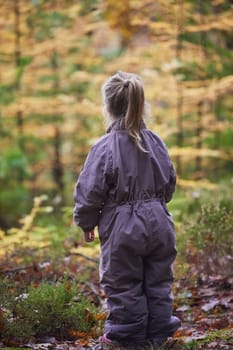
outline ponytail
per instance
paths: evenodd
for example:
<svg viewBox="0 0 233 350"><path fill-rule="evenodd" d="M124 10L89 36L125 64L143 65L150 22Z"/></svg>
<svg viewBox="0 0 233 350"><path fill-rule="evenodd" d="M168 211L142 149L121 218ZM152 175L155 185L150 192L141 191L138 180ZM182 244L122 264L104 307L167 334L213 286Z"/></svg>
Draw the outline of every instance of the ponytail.
<svg viewBox="0 0 233 350"><path fill-rule="evenodd" d="M146 152L146 151L141 144L140 129L143 117L145 106L144 91L142 82L139 76L133 74L122 72L118 72L113 76L104 84L102 89L104 102L107 111L108 111L111 121L119 120L120 123L124 123L124 126L135 143L140 150Z"/></svg>
<svg viewBox="0 0 233 350"><path fill-rule="evenodd" d="M135 79L131 79L127 82L129 82L128 87L128 106L127 111L125 117L125 126L128 131L130 136L131 136L138 147L143 151L145 151L141 144L140 129L141 125L145 102L144 101L144 92L142 84L139 80Z"/></svg>

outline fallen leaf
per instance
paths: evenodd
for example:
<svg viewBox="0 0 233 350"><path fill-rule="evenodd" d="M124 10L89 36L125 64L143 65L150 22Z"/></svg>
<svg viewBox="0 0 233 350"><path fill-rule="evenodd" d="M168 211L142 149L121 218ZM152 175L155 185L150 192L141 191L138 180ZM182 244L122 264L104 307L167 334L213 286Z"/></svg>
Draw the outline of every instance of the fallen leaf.
<svg viewBox="0 0 233 350"><path fill-rule="evenodd" d="M188 343L194 340L199 340L204 339L208 336L205 334L193 334L192 336L186 337L183 339L184 343Z"/></svg>
<svg viewBox="0 0 233 350"><path fill-rule="evenodd" d="M227 327L228 327L229 323L228 319L227 318L223 318L221 319L217 319L216 321L216 318L212 324L211 322L211 324L210 327L211 325L210 329L223 329Z"/></svg>
<svg viewBox="0 0 233 350"><path fill-rule="evenodd" d="M179 307L175 310L179 312L184 312L188 310L189 310L189 306L188 305L184 305Z"/></svg>
<svg viewBox="0 0 233 350"><path fill-rule="evenodd" d="M201 288L199 292L199 295L202 297L212 297L216 295L216 290L217 289L213 288L209 287L211 288Z"/></svg>
<svg viewBox="0 0 233 350"><path fill-rule="evenodd" d="M100 320L105 320L107 316L107 314L105 313L97 313L99 314L95 315L95 320L99 321Z"/></svg>
<svg viewBox="0 0 233 350"><path fill-rule="evenodd" d="M203 311L208 312L213 309L215 308L215 306L219 304L219 301L217 300L213 300L213 301L206 304L201 307L201 308Z"/></svg>

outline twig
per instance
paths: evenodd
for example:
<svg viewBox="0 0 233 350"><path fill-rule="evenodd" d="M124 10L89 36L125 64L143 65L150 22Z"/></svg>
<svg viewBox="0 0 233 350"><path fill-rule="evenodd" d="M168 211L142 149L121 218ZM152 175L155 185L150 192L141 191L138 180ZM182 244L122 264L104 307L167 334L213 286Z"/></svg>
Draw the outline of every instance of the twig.
<svg viewBox="0 0 233 350"><path fill-rule="evenodd" d="M100 262L99 261L98 259L92 258L81 253L72 252L70 255L74 255L79 256L89 261L96 263Z"/></svg>
<svg viewBox="0 0 233 350"><path fill-rule="evenodd" d="M86 282L85 285L89 287L92 291L93 293L99 297L99 293L93 283L89 282Z"/></svg>
<svg viewBox="0 0 233 350"><path fill-rule="evenodd" d="M90 282L86 282L85 285L90 288L93 293L94 293L98 300L100 304L100 305L104 303L103 302L102 298L101 298L99 293L94 284Z"/></svg>
<svg viewBox="0 0 233 350"><path fill-rule="evenodd" d="M34 265L27 265L29 266L18 267L6 270L1 270L0 268L0 273L4 274L8 273L12 273L24 270L29 269L34 267Z"/></svg>
<svg viewBox="0 0 233 350"><path fill-rule="evenodd" d="M177 339L172 339L172 341L166 345L165 346L165 350L169 350L173 348L173 346L177 343Z"/></svg>

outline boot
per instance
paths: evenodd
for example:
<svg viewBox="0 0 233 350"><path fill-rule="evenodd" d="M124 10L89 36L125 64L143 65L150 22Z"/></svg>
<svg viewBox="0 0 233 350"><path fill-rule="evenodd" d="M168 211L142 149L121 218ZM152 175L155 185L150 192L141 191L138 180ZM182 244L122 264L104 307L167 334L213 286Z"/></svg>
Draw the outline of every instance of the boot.
<svg viewBox="0 0 233 350"><path fill-rule="evenodd" d="M181 322L179 318L175 316L172 316L169 323L166 328L163 329L163 335L159 336L156 337L151 340L153 344L154 348L154 350L160 350L167 349L168 347L168 349L172 346L167 347L166 342L168 338L173 336L173 335L181 325Z"/></svg>
<svg viewBox="0 0 233 350"><path fill-rule="evenodd" d="M106 337L106 335L104 335L99 338L99 344L97 344L94 348L94 350L123 350L126 349L122 347L121 344L115 341L111 340Z"/></svg>
<svg viewBox="0 0 233 350"><path fill-rule="evenodd" d="M164 339L162 340L161 338L161 342L157 343L159 342L152 342L153 344L153 350L170 350L174 348L172 347L176 344L177 340L170 338L169 338L165 340Z"/></svg>
<svg viewBox="0 0 233 350"><path fill-rule="evenodd" d="M125 349L130 350L154 350L154 347L152 342L148 340L142 343L135 344L131 344Z"/></svg>
<svg viewBox="0 0 233 350"><path fill-rule="evenodd" d="M165 328L164 332L168 337L172 337L173 335L181 325L181 321L178 317L174 316L171 316L170 322L167 327L167 331Z"/></svg>
<svg viewBox="0 0 233 350"><path fill-rule="evenodd" d="M154 347L152 342L150 341L146 341L142 343L133 344L133 343L122 344L118 342L110 340L104 335L99 339L100 343L95 346L94 349L95 350L154 350Z"/></svg>

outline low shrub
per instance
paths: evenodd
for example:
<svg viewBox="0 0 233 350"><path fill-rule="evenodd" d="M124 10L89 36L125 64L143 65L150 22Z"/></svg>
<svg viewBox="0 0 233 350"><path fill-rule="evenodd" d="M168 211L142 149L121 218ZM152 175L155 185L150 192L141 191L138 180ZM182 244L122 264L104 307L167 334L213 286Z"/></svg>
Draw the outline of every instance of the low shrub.
<svg viewBox="0 0 233 350"><path fill-rule="evenodd" d="M67 280L55 283L43 282L37 287L32 285L19 295L11 297L11 303L5 294L3 295L1 309L3 312L3 330L4 340L15 338L20 342L24 342L34 338L38 339L49 336L54 336L58 338L69 337L73 330L83 332L89 332L96 322L94 316L96 311L95 306L81 295L81 292L74 283Z"/></svg>
<svg viewBox="0 0 233 350"><path fill-rule="evenodd" d="M233 204L232 200L224 199L215 203L211 202L208 204L202 205L199 213L194 222L186 227L186 231L185 235L188 242L190 242L189 248L186 252L189 259L196 255L198 259L198 267L207 273L221 273L224 275L232 274L233 246L232 236L233 232Z"/></svg>

